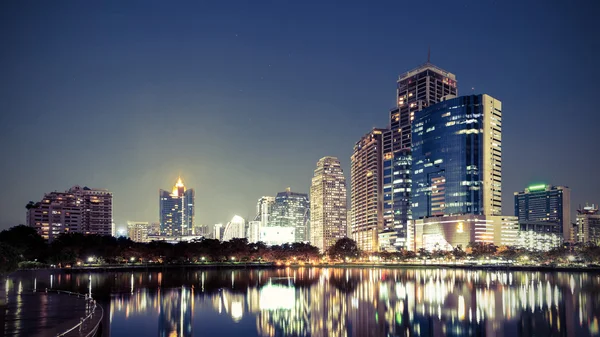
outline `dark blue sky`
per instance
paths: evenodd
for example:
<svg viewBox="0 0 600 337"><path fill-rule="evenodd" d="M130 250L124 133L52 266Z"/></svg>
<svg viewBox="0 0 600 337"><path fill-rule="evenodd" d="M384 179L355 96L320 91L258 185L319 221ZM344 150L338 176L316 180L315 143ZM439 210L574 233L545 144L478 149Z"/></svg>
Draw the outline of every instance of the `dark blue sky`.
<svg viewBox="0 0 600 337"><path fill-rule="evenodd" d="M506 1L464 0L458 1L401 1L359 2L293 1L116 1L112 2L66 1L2 1L0 5L0 121L1 160L0 230L25 221L25 204L30 200L40 201L45 191L64 190L76 184L109 189L114 193L114 219L118 225L128 220L156 221L158 217L158 188L170 188L180 173L187 186L196 189L197 223L227 222L234 214L253 216L257 198L286 189L307 192L317 159L327 155L339 156L348 177L352 145L371 128L387 126L389 109L394 107L396 76L425 62L429 45L433 63L457 75L460 94L487 93L503 101L503 213L513 214L513 193L536 181L572 187L573 209L581 202L600 202L599 153L600 30L596 21L600 14L596 1Z"/></svg>

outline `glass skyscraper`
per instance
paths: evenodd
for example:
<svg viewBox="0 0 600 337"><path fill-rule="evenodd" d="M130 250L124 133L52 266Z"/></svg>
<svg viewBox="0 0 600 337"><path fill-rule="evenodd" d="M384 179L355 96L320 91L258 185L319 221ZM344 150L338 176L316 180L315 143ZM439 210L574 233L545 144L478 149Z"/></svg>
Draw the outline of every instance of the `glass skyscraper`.
<svg viewBox="0 0 600 337"><path fill-rule="evenodd" d="M186 189L180 177L171 192L161 189L159 192L159 213L161 234L171 236L191 235L193 233L195 212L194 207L194 189Z"/></svg>
<svg viewBox="0 0 600 337"><path fill-rule="evenodd" d="M455 75L432 64L428 60L425 64L400 76L397 85L397 107L390 112L390 129L384 136L384 159L383 163L384 177L383 191L384 195L383 208L384 230L397 232L397 236L394 246L398 249L408 248L411 234L408 228L409 222L413 217L411 213L411 163L412 159L411 150L411 125L416 112L441 101L442 97L449 95L457 95L457 83Z"/></svg>
<svg viewBox="0 0 600 337"><path fill-rule="evenodd" d="M421 219L439 216L464 215L474 215L497 216L501 214L501 102L487 95L473 95L448 99L417 112L412 125L412 219Z"/></svg>
<svg viewBox="0 0 600 337"><path fill-rule="evenodd" d="M269 227L295 227L295 242L305 242L309 240L308 234L309 200L308 195L303 193L292 192L289 187L285 192L278 193L271 207L268 224Z"/></svg>

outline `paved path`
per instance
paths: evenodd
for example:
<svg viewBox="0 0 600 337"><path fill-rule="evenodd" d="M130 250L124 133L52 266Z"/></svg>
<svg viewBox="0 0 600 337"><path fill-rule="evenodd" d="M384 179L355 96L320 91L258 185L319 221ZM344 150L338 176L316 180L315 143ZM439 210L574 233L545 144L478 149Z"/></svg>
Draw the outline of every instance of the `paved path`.
<svg viewBox="0 0 600 337"><path fill-rule="evenodd" d="M21 292L15 291L9 293L6 299L4 332L4 336L17 337L39 337L54 336L67 330L79 323L81 318L87 316L93 305L91 302L79 297L65 293L47 292ZM85 336L96 324L101 318L102 309L98 307L91 320L86 321L81 333L76 329L67 336Z"/></svg>

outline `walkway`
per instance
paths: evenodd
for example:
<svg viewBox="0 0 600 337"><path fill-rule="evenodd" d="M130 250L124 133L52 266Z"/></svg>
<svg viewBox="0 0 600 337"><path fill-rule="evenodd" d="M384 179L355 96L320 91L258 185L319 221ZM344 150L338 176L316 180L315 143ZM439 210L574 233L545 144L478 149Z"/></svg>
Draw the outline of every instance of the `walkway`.
<svg viewBox="0 0 600 337"><path fill-rule="evenodd" d="M63 336L92 336L102 318L102 308L98 306L94 309L94 301L88 300L82 295L66 292L55 291L29 292L16 290L8 294L7 298L4 332L4 336L52 337L69 330L80 323L81 318L88 316L93 310L93 314L85 320L81 330L77 327Z"/></svg>

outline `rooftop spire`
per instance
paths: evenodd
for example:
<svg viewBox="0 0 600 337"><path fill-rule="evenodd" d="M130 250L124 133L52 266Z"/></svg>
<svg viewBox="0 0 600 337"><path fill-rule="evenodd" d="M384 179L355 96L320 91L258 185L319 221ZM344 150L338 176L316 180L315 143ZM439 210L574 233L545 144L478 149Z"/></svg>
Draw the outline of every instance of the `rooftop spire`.
<svg viewBox="0 0 600 337"><path fill-rule="evenodd" d="M429 45L428 50L427 63L430 63L430 47Z"/></svg>

